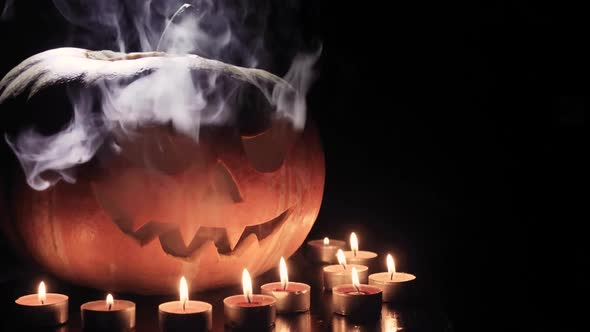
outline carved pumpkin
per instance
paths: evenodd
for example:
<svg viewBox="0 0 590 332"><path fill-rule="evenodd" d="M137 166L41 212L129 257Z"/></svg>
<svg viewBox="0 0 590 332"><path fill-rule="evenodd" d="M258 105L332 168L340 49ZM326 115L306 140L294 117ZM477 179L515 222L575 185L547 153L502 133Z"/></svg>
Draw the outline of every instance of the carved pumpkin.
<svg viewBox="0 0 590 332"><path fill-rule="evenodd" d="M114 129L111 138L117 143L120 153L100 151L101 158L94 158L79 167L76 183L59 182L45 190L32 190L21 177L15 177L11 214L15 217L6 226L25 249L43 266L56 275L76 283L104 289L150 294L175 293L179 276L184 275L191 284L191 289L198 290L239 283L241 270L245 267L255 275L274 267L281 256L287 257L294 253L308 234L317 216L322 198L324 181L324 158L317 134L310 125L302 132L295 131L292 124L279 116L272 116L260 130L243 133L235 126L212 126L201 128L198 142L166 125L154 124L135 129L133 135L125 135ZM130 81L155 70L167 61L180 61L193 72L213 70L233 81L261 86L289 85L284 81L264 71L237 67L191 55L171 56L161 53L125 55L76 49L59 49L33 56L11 71L0 84L0 103L30 90L31 97L43 90L77 82L83 89L92 89L102 80L115 78ZM55 66L50 60L57 55L66 66Z"/></svg>

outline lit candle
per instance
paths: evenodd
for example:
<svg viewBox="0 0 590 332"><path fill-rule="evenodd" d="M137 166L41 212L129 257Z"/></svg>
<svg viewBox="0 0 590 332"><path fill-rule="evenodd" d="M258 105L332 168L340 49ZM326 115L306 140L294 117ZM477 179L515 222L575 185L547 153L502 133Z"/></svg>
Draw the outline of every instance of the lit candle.
<svg viewBox="0 0 590 332"><path fill-rule="evenodd" d="M348 262L352 264L357 264L364 265L370 267L374 267L373 265L378 255L376 253L369 251L360 251L359 248L358 239L355 233L353 231L350 236L350 245L351 251L345 251L344 253Z"/></svg>
<svg viewBox="0 0 590 332"><path fill-rule="evenodd" d="M312 261L321 263L330 264L337 263L336 258L336 253L338 249L344 249L346 245L346 242L341 240L336 240L326 237L322 240L312 240L307 242L307 255Z"/></svg>
<svg viewBox="0 0 590 332"><path fill-rule="evenodd" d="M283 313L304 312L309 310L310 306L310 286L304 283L293 282L289 282L288 277L288 272L285 260L281 257L279 265L280 282L267 283L261 286L261 294L272 296L276 299L276 309L278 313Z"/></svg>
<svg viewBox="0 0 590 332"><path fill-rule="evenodd" d="M361 282L366 283L368 274L368 267L363 265L355 264L348 264L345 256L343 251L339 249L336 255L339 264L335 265L328 265L323 268L323 285L325 290L331 290L335 286L349 283L351 278L352 268L354 267L357 271L359 275Z"/></svg>
<svg viewBox="0 0 590 332"><path fill-rule="evenodd" d="M84 331L130 331L135 328L136 314L136 307L135 302L123 300L115 300L111 294L108 294L105 300L87 302L81 305L81 323Z"/></svg>
<svg viewBox="0 0 590 332"><path fill-rule="evenodd" d="M225 323L228 327L241 329L245 328L253 330L264 330L274 325L276 316L276 301L274 297L266 295L253 294L252 282L247 269L244 269L242 275L243 295L235 295L224 298L224 311Z"/></svg>
<svg viewBox="0 0 590 332"><path fill-rule="evenodd" d="M50 326L56 326L66 323L68 319L68 296L62 294L52 293L47 293L45 283L42 281L39 285L37 294L31 294L20 297L15 301L16 305L16 315L18 320L24 325L33 327Z"/></svg>
<svg viewBox="0 0 590 332"><path fill-rule="evenodd" d="M159 327L161 332L184 331L210 331L212 328L212 305L206 302L200 301L189 300L189 295L188 286L186 280L183 275L180 280L179 289L179 301L171 301L160 304L158 308Z"/></svg>
<svg viewBox="0 0 590 332"><path fill-rule="evenodd" d="M352 284L339 285L334 287L332 293L333 312L345 316L353 320L371 320L381 315L382 292L380 288L373 286L361 284L359 280L359 276L355 267L352 267L351 280L352 278Z"/></svg>
<svg viewBox="0 0 590 332"><path fill-rule="evenodd" d="M416 279L415 275L402 272L396 272L395 265L392 255L388 254L386 260L388 272L374 273L369 276L369 284L380 288L383 292L383 302L392 302L403 297L403 288L407 288L408 283Z"/></svg>

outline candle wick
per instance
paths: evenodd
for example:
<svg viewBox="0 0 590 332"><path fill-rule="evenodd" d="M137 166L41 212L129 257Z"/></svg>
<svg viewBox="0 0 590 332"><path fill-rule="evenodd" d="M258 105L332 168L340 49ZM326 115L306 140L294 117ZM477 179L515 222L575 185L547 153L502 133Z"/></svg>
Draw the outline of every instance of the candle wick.
<svg viewBox="0 0 590 332"><path fill-rule="evenodd" d="M187 310L185 309L186 307L186 301L183 301L183 311Z"/></svg>
<svg viewBox="0 0 590 332"><path fill-rule="evenodd" d="M252 302L252 300L250 296L247 296L248 303L251 304Z"/></svg>
<svg viewBox="0 0 590 332"><path fill-rule="evenodd" d="M44 300L39 301L42 303L40 304L44 304Z"/></svg>
<svg viewBox="0 0 590 332"><path fill-rule="evenodd" d="M112 306L111 302L110 304L109 302L108 308L109 312L111 310Z"/></svg>
<svg viewBox="0 0 590 332"><path fill-rule="evenodd" d="M357 255L357 250L354 250L353 253L356 258Z"/></svg>

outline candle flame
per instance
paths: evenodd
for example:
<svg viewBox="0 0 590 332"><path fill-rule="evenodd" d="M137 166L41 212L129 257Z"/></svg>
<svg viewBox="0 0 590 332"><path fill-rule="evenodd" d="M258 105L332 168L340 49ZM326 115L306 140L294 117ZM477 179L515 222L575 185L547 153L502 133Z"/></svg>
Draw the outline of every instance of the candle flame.
<svg viewBox="0 0 590 332"><path fill-rule="evenodd" d="M281 257L279 266L280 278L281 284L283 288L283 290L286 290L288 285L288 272L287 268L286 263L283 257Z"/></svg>
<svg viewBox="0 0 590 332"><path fill-rule="evenodd" d="M327 246L328 245L330 244L330 241L328 237L325 237L323 240L323 244Z"/></svg>
<svg viewBox="0 0 590 332"><path fill-rule="evenodd" d="M182 306L183 310L185 310L186 306L186 302L187 303L189 299L189 295L187 282L184 276L182 276L180 280L179 290L180 296L180 302Z"/></svg>
<svg viewBox="0 0 590 332"><path fill-rule="evenodd" d="M357 292L360 292L360 283L359 279L358 272L355 267L352 267L352 283Z"/></svg>
<svg viewBox="0 0 590 332"><path fill-rule="evenodd" d="M242 278L243 290L244 296L247 302L250 303L252 302L252 283L250 275L247 269L243 270Z"/></svg>
<svg viewBox="0 0 590 332"><path fill-rule="evenodd" d="M355 233L353 231L350 236L350 246L354 256L356 256L359 249L358 240L358 239Z"/></svg>
<svg viewBox="0 0 590 332"><path fill-rule="evenodd" d="M388 254L386 260L386 261L388 272L391 276L391 278L392 280L396 272L395 265L393 258L391 254Z"/></svg>
<svg viewBox="0 0 590 332"><path fill-rule="evenodd" d="M46 287L44 282L42 281L41 281L38 288L38 299L41 304L44 304L46 300Z"/></svg>
<svg viewBox="0 0 590 332"><path fill-rule="evenodd" d="M340 249L338 249L336 256L337 256L338 262L341 265L346 269L347 261L346 263L346 258L343 251Z"/></svg>
<svg viewBox="0 0 590 332"><path fill-rule="evenodd" d="M109 293L106 298L106 305L108 310L111 310L113 305L114 305L114 300L113 296Z"/></svg>

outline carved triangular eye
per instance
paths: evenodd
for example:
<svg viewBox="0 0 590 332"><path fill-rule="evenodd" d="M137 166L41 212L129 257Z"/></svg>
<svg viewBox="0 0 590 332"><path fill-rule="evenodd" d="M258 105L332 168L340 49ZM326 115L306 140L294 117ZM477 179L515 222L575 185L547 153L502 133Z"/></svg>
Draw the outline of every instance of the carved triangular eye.
<svg viewBox="0 0 590 332"><path fill-rule="evenodd" d="M274 172L280 168L289 150L295 141L297 134L291 123L286 119L274 119L272 123L271 127L262 133L252 136L242 136L242 142L245 153L255 169L261 172Z"/></svg>

